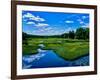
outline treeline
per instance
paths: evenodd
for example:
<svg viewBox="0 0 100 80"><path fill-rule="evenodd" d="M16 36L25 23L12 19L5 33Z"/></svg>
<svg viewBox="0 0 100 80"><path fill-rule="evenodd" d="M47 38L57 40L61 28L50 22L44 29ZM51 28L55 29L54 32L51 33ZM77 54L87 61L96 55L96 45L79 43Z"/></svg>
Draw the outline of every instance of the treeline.
<svg viewBox="0 0 100 80"><path fill-rule="evenodd" d="M89 28L78 28L76 31L76 32L72 30L73 31L70 31L67 33L62 34L61 37L65 38L78 39L89 39Z"/></svg>
<svg viewBox="0 0 100 80"><path fill-rule="evenodd" d="M22 33L23 39L24 40L26 40L28 38L64 38L77 39L85 39L83 40L88 39L89 39L89 28L79 28L75 31L73 31L73 30L63 34L59 35L46 36L36 35L31 35L24 32Z"/></svg>

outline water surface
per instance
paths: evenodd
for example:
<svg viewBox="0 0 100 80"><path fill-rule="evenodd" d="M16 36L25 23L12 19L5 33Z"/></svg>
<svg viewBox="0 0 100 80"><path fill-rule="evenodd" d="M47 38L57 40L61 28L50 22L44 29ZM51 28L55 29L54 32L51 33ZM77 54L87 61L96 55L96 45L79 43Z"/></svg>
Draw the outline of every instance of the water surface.
<svg viewBox="0 0 100 80"><path fill-rule="evenodd" d="M34 55L27 55L23 56L22 61L23 65L22 66L23 69L38 68L42 68L57 67L66 67L81 66L88 66L89 64L89 55L85 56L73 61L64 60L64 59L60 57L55 53L54 52L53 50L44 50L38 49L38 53Z"/></svg>

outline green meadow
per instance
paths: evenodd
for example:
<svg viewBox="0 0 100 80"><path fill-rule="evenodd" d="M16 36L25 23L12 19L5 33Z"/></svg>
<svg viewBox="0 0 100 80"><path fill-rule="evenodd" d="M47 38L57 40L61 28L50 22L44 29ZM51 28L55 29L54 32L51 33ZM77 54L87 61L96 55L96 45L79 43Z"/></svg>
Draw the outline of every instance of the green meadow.
<svg viewBox="0 0 100 80"><path fill-rule="evenodd" d="M74 60L78 58L89 54L89 41L87 40L83 40L73 39L59 38L28 38L27 40L23 42L23 55L28 55L35 54L39 53L37 51L37 49L40 47L37 45L42 44L46 47L42 48L45 50L52 50L59 56L66 60ZM25 44L26 43L28 44Z"/></svg>

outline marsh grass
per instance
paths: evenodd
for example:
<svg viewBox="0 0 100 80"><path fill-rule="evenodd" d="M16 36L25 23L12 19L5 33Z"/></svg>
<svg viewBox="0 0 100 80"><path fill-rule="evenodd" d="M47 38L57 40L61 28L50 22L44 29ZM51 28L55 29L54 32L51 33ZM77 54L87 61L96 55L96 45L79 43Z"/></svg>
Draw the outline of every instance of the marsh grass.
<svg viewBox="0 0 100 80"><path fill-rule="evenodd" d="M34 39L31 38L27 40L28 45L27 43L27 45L23 44L23 55L35 54L38 53L37 50L39 47L38 46L39 44L43 44L46 46L42 49L47 49L48 51L48 49L52 50L59 56L66 60L74 60L75 59L83 56L89 54L89 44L88 40L82 40L72 39L58 38L32 38Z"/></svg>

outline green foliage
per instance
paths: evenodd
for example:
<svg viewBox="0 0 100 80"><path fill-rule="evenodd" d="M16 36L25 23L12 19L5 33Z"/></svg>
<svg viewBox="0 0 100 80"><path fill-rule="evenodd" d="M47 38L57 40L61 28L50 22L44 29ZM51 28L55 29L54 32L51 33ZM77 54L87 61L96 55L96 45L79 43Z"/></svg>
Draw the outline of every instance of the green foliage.
<svg viewBox="0 0 100 80"><path fill-rule="evenodd" d="M68 38L69 36L69 34L67 33L65 33L60 36L63 38Z"/></svg>
<svg viewBox="0 0 100 80"><path fill-rule="evenodd" d="M83 56L89 54L89 42L83 41L84 42L79 41L79 42L74 41L76 42L72 41L70 42L69 40L69 42L65 42L61 44L48 44L50 43L46 44L45 43L46 47L43 49L49 49L53 50L56 54L66 60L73 60Z"/></svg>
<svg viewBox="0 0 100 80"><path fill-rule="evenodd" d="M26 40L29 36L27 33L23 32L22 33L22 40Z"/></svg>
<svg viewBox="0 0 100 80"><path fill-rule="evenodd" d="M74 39L75 38L75 34L74 31L69 31L69 38Z"/></svg>
<svg viewBox="0 0 100 80"><path fill-rule="evenodd" d="M36 44L30 45L24 45L24 43L22 49L23 55L29 55L39 53L37 52L38 46Z"/></svg>
<svg viewBox="0 0 100 80"><path fill-rule="evenodd" d="M89 39L89 28L86 28L85 31L85 39Z"/></svg>
<svg viewBox="0 0 100 80"><path fill-rule="evenodd" d="M76 31L76 39L89 39L89 28L84 28L86 29L82 28L78 28Z"/></svg>

